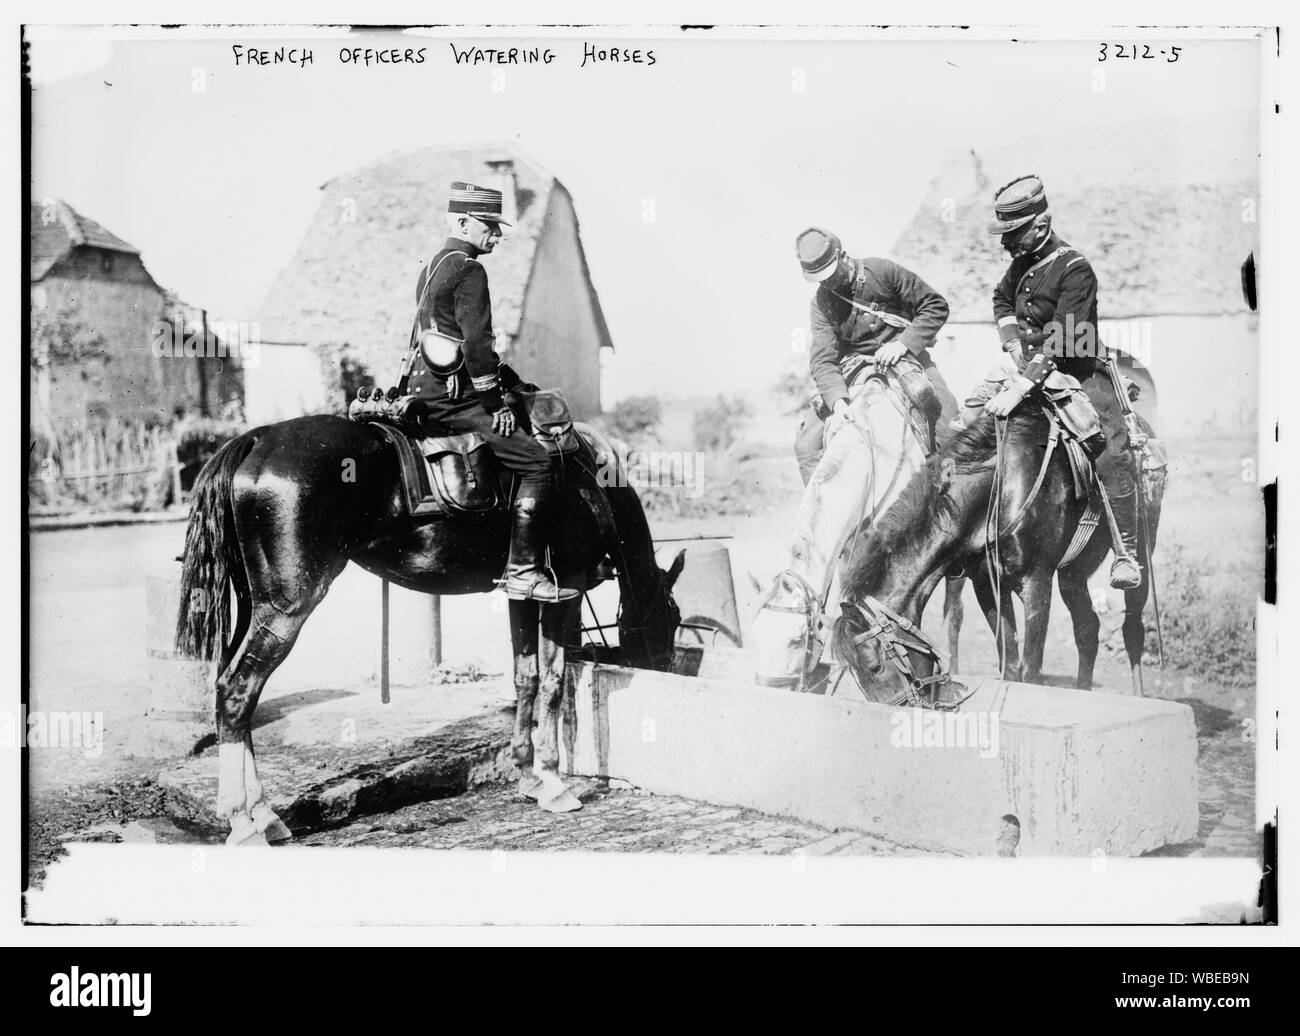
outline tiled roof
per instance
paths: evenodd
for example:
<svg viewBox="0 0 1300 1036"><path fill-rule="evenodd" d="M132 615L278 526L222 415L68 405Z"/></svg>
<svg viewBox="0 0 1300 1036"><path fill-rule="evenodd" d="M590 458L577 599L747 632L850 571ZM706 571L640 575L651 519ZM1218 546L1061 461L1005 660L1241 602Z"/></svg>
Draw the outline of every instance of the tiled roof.
<svg viewBox="0 0 1300 1036"><path fill-rule="evenodd" d="M80 214L65 202L56 199L48 206L44 201L31 203L29 210L31 255L30 280L37 281L44 277L55 264L75 247L84 245L139 256L139 250L110 232L95 221Z"/></svg>

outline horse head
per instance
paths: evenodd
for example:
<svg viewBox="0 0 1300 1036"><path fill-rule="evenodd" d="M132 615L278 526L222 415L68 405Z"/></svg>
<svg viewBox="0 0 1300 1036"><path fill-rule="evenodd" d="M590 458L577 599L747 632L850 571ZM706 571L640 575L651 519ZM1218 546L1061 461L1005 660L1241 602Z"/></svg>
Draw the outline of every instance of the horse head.
<svg viewBox="0 0 1300 1036"><path fill-rule="evenodd" d="M757 650L756 680L762 685L777 687L804 687L820 659L823 644L821 599L819 595L807 581L790 569L777 574L771 588L761 601L753 625L751 639Z"/></svg>
<svg viewBox="0 0 1300 1036"><path fill-rule="evenodd" d="M678 628L680 624L680 610L671 592L684 567L686 550L679 551L666 571L655 567L653 576L629 588L618 614L619 640L625 649L624 664L662 670L670 668Z"/></svg>
<svg viewBox="0 0 1300 1036"><path fill-rule="evenodd" d="M949 704L953 695L947 670L936 646L921 630L918 622L890 609L874 598L865 595L843 601L841 614L831 631L834 657L848 669L867 700L889 704ZM951 685L959 691L961 685Z"/></svg>

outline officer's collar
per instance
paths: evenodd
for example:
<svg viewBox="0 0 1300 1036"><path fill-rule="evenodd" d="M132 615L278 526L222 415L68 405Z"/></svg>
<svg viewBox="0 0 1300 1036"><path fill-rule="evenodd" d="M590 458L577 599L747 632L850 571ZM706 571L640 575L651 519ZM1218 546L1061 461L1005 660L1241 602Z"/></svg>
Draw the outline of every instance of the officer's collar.
<svg viewBox="0 0 1300 1036"><path fill-rule="evenodd" d="M1045 257L1062 244L1061 240L1055 231L1049 231L1048 235L1039 247L1024 257L1028 261L1035 262Z"/></svg>
<svg viewBox="0 0 1300 1036"><path fill-rule="evenodd" d="M462 252L471 258L476 258L481 254L479 250L469 242L459 238L449 236L444 243L444 250L449 250Z"/></svg>

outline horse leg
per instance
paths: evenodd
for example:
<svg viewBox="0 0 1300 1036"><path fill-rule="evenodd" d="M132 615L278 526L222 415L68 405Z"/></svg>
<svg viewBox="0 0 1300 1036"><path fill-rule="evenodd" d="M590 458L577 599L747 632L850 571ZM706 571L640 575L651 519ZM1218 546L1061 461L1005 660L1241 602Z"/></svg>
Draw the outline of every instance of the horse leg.
<svg viewBox="0 0 1300 1036"><path fill-rule="evenodd" d="M576 683L568 678L567 659L562 656L561 661L562 689L562 734L568 773L573 774L577 741L578 725L576 703ZM560 644L567 645L578 642L581 619L580 600L566 603L572 606L572 614L562 617L564 636Z"/></svg>
<svg viewBox="0 0 1300 1036"><path fill-rule="evenodd" d="M534 772L534 753L533 738L534 712L539 682L538 659L538 643L539 605L534 600L508 600L514 666L514 681L516 697L516 713L511 745L513 762L521 773L517 789L519 794L534 800L539 797L541 784Z"/></svg>
<svg viewBox="0 0 1300 1036"><path fill-rule="evenodd" d="M250 730L244 737L244 778L248 811L255 831L260 832L265 840L271 844L288 841L293 838L292 832L271 807L266 799L264 787L258 776L252 739Z"/></svg>
<svg viewBox="0 0 1300 1036"><path fill-rule="evenodd" d="M285 611L266 601L253 606L249 632L216 682L216 710L219 763L218 815L228 820L232 829L227 844L261 844L290 837L288 829L266 802L252 750L251 719L261 692L269 676L287 656L308 616L324 594L324 589Z"/></svg>
<svg viewBox="0 0 1300 1036"><path fill-rule="evenodd" d="M988 571L983 565L978 565L971 577L979 605L997 641L1000 670L1003 679L1015 681L1020 679L1021 673L1016 619L1009 593L1003 593L1000 617L993 586Z"/></svg>
<svg viewBox="0 0 1300 1036"><path fill-rule="evenodd" d="M959 635L964 616L962 596L965 580L965 576L948 576L945 581L945 596L943 610L943 615L948 641L949 667L951 672L955 673L959 671Z"/></svg>
<svg viewBox="0 0 1300 1036"><path fill-rule="evenodd" d="M1095 663L1098 652L1100 622L1096 614L1087 582L1088 573L1073 567L1058 571L1058 587L1071 618L1078 659L1076 685L1078 689L1088 690L1092 689Z"/></svg>
<svg viewBox="0 0 1300 1036"><path fill-rule="evenodd" d="M1125 616L1122 627L1124 644L1130 665L1133 693L1139 697L1145 696L1142 666L1142 660L1145 644L1145 628L1143 615L1148 593L1150 573L1146 573L1141 583L1137 588L1125 591Z"/></svg>
<svg viewBox="0 0 1300 1036"><path fill-rule="evenodd" d="M569 812L581 808L581 802L567 787L559 775L558 725L566 694L567 678L565 660L565 647L577 624L579 600L543 606L541 620L542 636L540 686L541 713L538 725L538 745L539 765L534 768L542 786L538 801L542 808L550 812Z"/></svg>
<svg viewBox="0 0 1300 1036"><path fill-rule="evenodd" d="M1040 681L1050 612L1052 587L1052 570L1032 572L1024 583L1021 595L1025 610L1025 624L1024 673L1022 678L1025 682L1036 683Z"/></svg>
<svg viewBox="0 0 1300 1036"><path fill-rule="evenodd" d="M274 812L266 801L264 787L258 776L250 729L243 741L243 767L244 797L255 833L260 832L268 844L292 840L292 832ZM222 654L220 672L228 669L249 631L253 612L249 583L243 567L236 565L229 572L237 605L235 625L229 642ZM235 762L233 750L228 750L227 765L231 771L228 782L232 788L237 787L234 772Z"/></svg>

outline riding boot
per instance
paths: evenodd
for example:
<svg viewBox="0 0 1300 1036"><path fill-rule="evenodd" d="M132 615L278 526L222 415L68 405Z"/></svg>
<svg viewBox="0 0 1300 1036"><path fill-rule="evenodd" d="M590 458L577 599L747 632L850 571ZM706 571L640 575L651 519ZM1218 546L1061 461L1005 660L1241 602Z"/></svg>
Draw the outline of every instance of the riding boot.
<svg viewBox="0 0 1300 1036"><path fill-rule="evenodd" d="M1109 499L1120 542L1115 545L1115 558L1110 573L1110 586L1123 591L1135 589L1141 585L1143 574L1138 558L1138 528L1139 516L1137 494L1135 489L1121 496L1113 496Z"/></svg>
<svg viewBox="0 0 1300 1036"><path fill-rule="evenodd" d="M530 599L544 603L555 603L576 598L579 591L557 586L544 569L545 534L550 492L550 484L548 479L535 482L526 480L521 484L513 506L512 528L505 584L507 597L514 600Z"/></svg>

